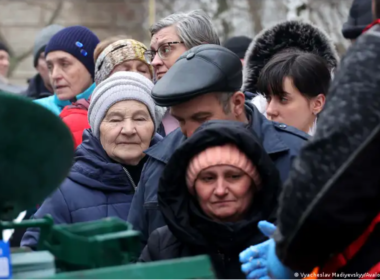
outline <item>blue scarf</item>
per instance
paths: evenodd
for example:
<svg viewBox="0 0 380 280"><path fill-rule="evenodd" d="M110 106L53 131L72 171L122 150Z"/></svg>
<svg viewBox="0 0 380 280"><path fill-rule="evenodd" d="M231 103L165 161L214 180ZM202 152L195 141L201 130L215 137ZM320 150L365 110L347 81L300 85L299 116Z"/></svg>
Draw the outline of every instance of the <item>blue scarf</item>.
<svg viewBox="0 0 380 280"><path fill-rule="evenodd" d="M96 86L96 85L94 82L92 85L83 92L76 96L77 101L78 100L83 99L87 99L90 97L94 90ZM56 94L54 94L54 102L61 110L66 106L70 105L73 103L69 100L59 100Z"/></svg>

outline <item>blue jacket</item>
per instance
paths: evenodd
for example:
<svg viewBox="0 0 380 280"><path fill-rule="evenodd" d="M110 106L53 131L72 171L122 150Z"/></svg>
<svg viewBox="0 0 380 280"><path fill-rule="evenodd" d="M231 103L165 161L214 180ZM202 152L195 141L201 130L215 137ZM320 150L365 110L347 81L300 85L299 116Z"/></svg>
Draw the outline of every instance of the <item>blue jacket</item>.
<svg viewBox="0 0 380 280"><path fill-rule="evenodd" d="M136 193L133 199L131 209L127 220L132 224L134 228L142 233L142 245L145 246L149 236L154 230L165 225L164 220L160 212L157 197L158 186L161 175L166 164L174 151L185 139L185 137L179 128L168 135L158 144L153 147L149 148L146 152L149 158L144 167ZM246 109L250 122L251 128L257 135L262 142L264 148L274 162L279 171L282 182L286 180L290 171L293 159L298 155L301 148L305 142L309 139L309 135L292 127L282 124L269 121L250 103L246 101Z"/></svg>
<svg viewBox="0 0 380 280"><path fill-rule="evenodd" d="M40 99L35 100L33 101L52 111L54 114L59 115L64 107L72 104L69 100L65 100L63 101L58 99L58 98L55 93L54 95ZM76 96L77 100L82 99L88 99L91 95L95 89L96 85L94 82L91 86L82 93Z"/></svg>
<svg viewBox="0 0 380 280"><path fill-rule="evenodd" d="M90 130L85 130L83 136L83 142L77 149L75 155L75 162L68 176L61 186L48 198L43 203L34 216L35 220L48 214L52 215L53 219L56 224L83 222L96 220L108 217L118 217L126 221L135 190L122 165L113 161L108 157L99 140L92 134ZM39 235L39 231L35 229L29 228L23 237L20 245L33 248L37 245ZM150 145L153 145L163 138L157 134Z"/></svg>

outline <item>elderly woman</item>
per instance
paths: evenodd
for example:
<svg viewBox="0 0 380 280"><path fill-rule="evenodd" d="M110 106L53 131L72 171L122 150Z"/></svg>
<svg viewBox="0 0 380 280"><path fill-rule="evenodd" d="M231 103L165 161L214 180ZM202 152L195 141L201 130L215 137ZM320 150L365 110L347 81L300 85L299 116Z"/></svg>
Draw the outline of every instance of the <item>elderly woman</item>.
<svg viewBox="0 0 380 280"><path fill-rule="evenodd" d="M146 50L145 45L138 41L131 39L123 39L110 43L99 55L96 61L95 70L95 83L99 84L114 73L123 71L140 73L142 75L151 80L153 79L152 67L146 62L144 54ZM65 108L60 115L63 120L70 128L74 136L75 144L76 148L82 141L82 135L84 130L89 128L89 124L87 120L87 112L89 104L89 100L82 100L71 106ZM156 119L160 125L165 109L156 106Z"/></svg>
<svg viewBox="0 0 380 280"><path fill-rule="evenodd" d="M256 137L243 123L224 121L210 121L201 126L186 142L176 150L170 159L162 175L158 192L158 198L162 213L166 221L167 225L156 230L152 233L145 248L140 257L140 261L144 262L208 254L212 261L218 277L222 279L231 278L237 279L245 277L240 269L239 260L240 251L250 245L259 243L267 239L258 230L257 223L265 217L271 221L275 215L277 194L280 187L280 181L278 172Z"/></svg>
<svg viewBox="0 0 380 280"><path fill-rule="evenodd" d="M63 29L54 35L49 42L45 49L45 54L47 66L49 71L49 75L55 94L51 96L34 101L59 115L64 107L69 105L78 100L89 97L92 93L95 87L94 80L94 69L93 52L99 42L98 38L94 33L84 26L72 26Z"/></svg>
<svg viewBox="0 0 380 280"><path fill-rule="evenodd" d="M156 124L154 103L150 95L153 84L150 80L139 74L131 72L120 72L114 74L98 85L93 93L88 116L91 130L86 130L83 135L83 142L76 151L74 164L69 175L57 191L47 198L34 216L36 218L40 218L47 214L52 215L55 223L75 223L96 220L107 217L114 216L126 220L134 192L139 181L142 168L147 158L143 152L162 138L155 131ZM37 244L39 232L33 229L28 229L23 238L21 245L33 248Z"/></svg>

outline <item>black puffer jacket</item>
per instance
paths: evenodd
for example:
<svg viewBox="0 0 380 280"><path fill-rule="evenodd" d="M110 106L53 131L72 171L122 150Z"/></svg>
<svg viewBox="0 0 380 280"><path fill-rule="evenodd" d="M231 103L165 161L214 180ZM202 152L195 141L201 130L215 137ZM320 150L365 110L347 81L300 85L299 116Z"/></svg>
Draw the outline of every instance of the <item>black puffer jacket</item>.
<svg viewBox="0 0 380 280"><path fill-rule="evenodd" d="M28 81L28 88L21 94L32 99L39 99L47 97L53 95L53 93L48 90L44 84L44 83L39 73L32 78Z"/></svg>
<svg viewBox="0 0 380 280"><path fill-rule="evenodd" d="M326 270L350 273L364 273L369 271L380 262L380 224L375 222L380 220L380 93L380 27L376 27L360 37L344 57L331 86L325 108L320 117L320 124L313 139L311 139L294 162L294 166L284 187L279 202L278 229L275 235L277 255L284 264L294 270L309 272L315 267L331 266ZM360 237L362 242L353 244ZM369 227L374 221L374 228ZM348 254L341 255L344 251Z"/></svg>
<svg viewBox="0 0 380 280"><path fill-rule="evenodd" d="M207 254L211 257L218 278L246 278L241 271L238 256L240 252L249 246L262 242L266 239L258 230L257 223L262 220L273 220L275 213L280 185L280 181L278 171L260 144L255 134L242 123L225 121L211 121L204 124L186 141L176 150L166 167L161 178L158 193L158 198L162 213L168 226L159 228L152 233L139 261L152 261ZM202 212L195 199L188 192L185 181L187 167L191 158L208 147L222 145L226 143L232 143L239 147L252 161L257 167L263 182L263 189L256 194L250 212L245 220L235 223L221 223L213 221Z"/></svg>

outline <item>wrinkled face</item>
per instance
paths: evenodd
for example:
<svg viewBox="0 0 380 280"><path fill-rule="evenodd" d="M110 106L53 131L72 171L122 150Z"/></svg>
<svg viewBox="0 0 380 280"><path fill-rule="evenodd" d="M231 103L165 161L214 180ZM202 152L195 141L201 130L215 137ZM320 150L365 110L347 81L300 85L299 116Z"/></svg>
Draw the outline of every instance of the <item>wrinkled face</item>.
<svg viewBox="0 0 380 280"><path fill-rule="evenodd" d="M210 93L199 96L188 101L171 107L170 112L173 117L178 120L183 134L187 137L190 137L199 126L203 123L210 120L230 120L237 121L242 114L244 114L244 102L245 98L243 93L238 92L229 100L230 109L228 113L225 112L222 105L217 97L218 93Z"/></svg>
<svg viewBox="0 0 380 280"><path fill-rule="evenodd" d="M148 65L145 63L139 60L128 60L130 61L126 61L119 64L113 69L110 75L114 74L113 73L125 71L130 72L134 72L139 73L143 75L147 78L151 80L152 80L152 76Z"/></svg>
<svg viewBox="0 0 380 280"><path fill-rule="evenodd" d="M127 101L122 101L115 104L108 110L100 126L100 141L108 156L117 162L128 165L137 165L145 155L143 151L149 147L152 138L154 134L154 126L153 121L146 106L138 101L129 100Z"/></svg>
<svg viewBox="0 0 380 280"><path fill-rule="evenodd" d="M161 48L162 53L165 54L165 58L163 60L157 53L151 63L155 71L156 76L158 80L162 78L167 71L171 68L176 61L187 49L183 43L167 45L168 42L179 42L181 41L177 33L175 26L170 26L160 30L156 34L152 36L150 46L151 50L158 51L159 48Z"/></svg>
<svg viewBox="0 0 380 280"><path fill-rule="evenodd" d="M92 78L90 74L83 64L73 56L71 54L61 51L49 52L46 58L47 65L51 82L55 93L60 100L69 100L73 98L77 95L85 91L92 83Z"/></svg>
<svg viewBox="0 0 380 280"><path fill-rule="evenodd" d="M36 68L42 79L45 85L49 90L53 90L52 87L50 80L49 73L45 57L45 53L43 51L38 58L37 66Z"/></svg>
<svg viewBox="0 0 380 280"><path fill-rule="evenodd" d="M243 219L249 208L253 199L254 191L251 178L246 173L240 169L229 165L220 165L211 167L210 167L201 171L195 182L195 190L198 201L201 208L205 214L214 220L222 222L236 222Z"/></svg>
<svg viewBox="0 0 380 280"><path fill-rule="evenodd" d="M10 63L9 59L9 55L6 51L2 50L0 50L0 76L6 77L8 73Z"/></svg>
<svg viewBox="0 0 380 280"><path fill-rule="evenodd" d="M292 126L307 133L308 133L313 124L317 114L319 113L322 108L318 109L315 105L317 100L309 99L303 96L293 84L291 78L285 77L283 86L284 92L284 97L274 96L268 98L267 117L271 120L277 122L283 123L287 125Z"/></svg>

